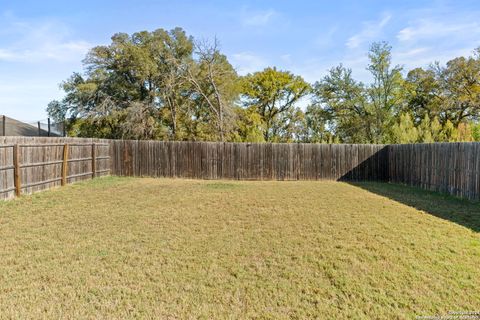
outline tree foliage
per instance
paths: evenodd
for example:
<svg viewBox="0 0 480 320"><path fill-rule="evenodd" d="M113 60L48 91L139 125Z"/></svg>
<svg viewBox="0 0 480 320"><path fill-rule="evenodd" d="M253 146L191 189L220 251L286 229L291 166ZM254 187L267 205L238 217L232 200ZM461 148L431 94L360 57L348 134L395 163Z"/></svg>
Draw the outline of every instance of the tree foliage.
<svg viewBox="0 0 480 320"><path fill-rule="evenodd" d="M120 33L113 35L110 44L92 48L83 61L84 71L74 73L60 85L65 94L62 100L51 101L47 107L48 114L57 122L65 122L69 136L134 139L236 141L249 142L376 143L408 143L423 142L480 141L480 47L471 56L454 58L443 65L435 62L426 68L416 68L405 72L401 67L392 64L392 49L387 42L372 43L368 55L369 62L366 67L373 80L369 83L363 83L355 79L351 70L341 64L329 70L323 78L311 85L298 75L272 67L240 77L222 52L218 40L198 42L179 27L171 30L140 31L132 34Z"/></svg>
<svg viewBox="0 0 480 320"><path fill-rule="evenodd" d="M280 71L275 68L267 68L262 71L247 75L242 81L242 90L241 92L245 107L250 108L254 108L261 118L264 124L263 136L265 141L285 141L294 140L296 136L293 128L301 116L299 110L295 107L295 103L309 93L310 85L299 76L296 76L289 72L285 71Z"/></svg>
<svg viewBox="0 0 480 320"><path fill-rule="evenodd" d="M189 139L224 140L228 117L233 114L234 101L237 97L236 89L237 75L225 57L220 53L217 44L195 43L192 37L188 37L182 29L178 28L168 31L160 29L151 32L142 31L131 35L121 33L113 36L111 44L106 46L98 46L91 49L84 61L86 74L75 73L61 85L66 94L61 102L55 101L50 104L48 110L49 114L68 118L71 127L77 135L90 135L111 138L154 139ZM109 127L100 129L94 127Z"/></svg>

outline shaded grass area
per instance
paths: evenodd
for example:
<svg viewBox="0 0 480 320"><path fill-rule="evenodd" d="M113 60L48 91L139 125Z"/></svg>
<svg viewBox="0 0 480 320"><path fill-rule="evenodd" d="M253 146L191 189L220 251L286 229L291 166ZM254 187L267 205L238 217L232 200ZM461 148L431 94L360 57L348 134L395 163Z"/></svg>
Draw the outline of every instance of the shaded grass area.
<svg viewBox="0 0 480 320"><path fill-rule="evenodd" d="M182 180L116 178L110 177L46 192L0 204L0 314L7 318L235 318L403 319L423 315L444 314L452 310L479 310L480 278L480 236L475 227L467 227L412 207L426 208L422 203L433 196L420 194L411 188L374 183L355 185L333 182L221 182ZM445 206L467 218L476 214L477 206L445 197L439 207Z"/></svg>
<svg viewBox="0 0 480 320"><path fill-rule="evenodd" d="M372 182L351 183L368 191L391 199L446 220L448 220L471 229L476 232L480 232L480 202L476 201L471 201L459 198L449 195L425 190L418 188L405 186L397 184L388 184Z"/></svg>

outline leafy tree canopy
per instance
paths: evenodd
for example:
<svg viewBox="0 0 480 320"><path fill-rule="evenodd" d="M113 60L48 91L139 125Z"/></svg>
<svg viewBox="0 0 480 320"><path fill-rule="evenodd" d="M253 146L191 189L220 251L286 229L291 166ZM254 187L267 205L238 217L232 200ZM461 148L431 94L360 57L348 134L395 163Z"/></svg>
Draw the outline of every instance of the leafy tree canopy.
<svg viewBox="0 0 480 320"><path fill-rule="evenodd" d="M324 77L311 85L298 75L272 67L240 77L221 50L217 40L198 42L179 27L169 30L140 31L132 34L118 33L112 36L110 44L92 48L83 61L84 71L74 73L60 85L65 93L63 100L50 102L47 107L48 115L58 122L64 121L71 136L135 139L239 141L252 142L379 143L433 142L438 141L480 141L480 48L474 51L473 56L453 58L444 65L433 63L428 67L404 71L401 66L392 65L392 47L386 42L373 42L368 53L369 62L366 68L371 73L372 83L363 83L354 79L351 69L341 64L330 69Z"/></svg>

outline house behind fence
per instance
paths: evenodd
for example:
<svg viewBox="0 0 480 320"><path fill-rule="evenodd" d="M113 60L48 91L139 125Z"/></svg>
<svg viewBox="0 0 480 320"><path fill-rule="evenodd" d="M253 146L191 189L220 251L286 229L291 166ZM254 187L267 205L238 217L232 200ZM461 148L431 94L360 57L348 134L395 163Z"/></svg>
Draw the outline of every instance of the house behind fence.
<svg viewBox="0 0 480 320"><path fill-rule="evenodd" d="M0 136L10 136L33 137L61 137L65 136L64 123L59 123L53 122L49 119L41 121L36 121L31 123L19 121L20 120L13 119L3 115L0 115Z"/></svg>

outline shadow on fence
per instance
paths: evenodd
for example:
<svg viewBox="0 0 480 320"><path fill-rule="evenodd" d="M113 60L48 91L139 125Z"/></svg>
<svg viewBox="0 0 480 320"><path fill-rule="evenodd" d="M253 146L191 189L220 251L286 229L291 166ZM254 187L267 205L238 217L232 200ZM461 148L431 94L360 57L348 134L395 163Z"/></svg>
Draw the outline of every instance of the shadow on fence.
<svg viewBox="0 0 480 320"><path fill-rule="evenodd" d="M389 181L388 152L388 146L384 146L379 149L375 151L365 159L357 164L350 170L341 176L337 181L376 181L387 182Z"/></svg>
<svg viewBox="0 0 480 320"><path fill-rule="evenodd" d="M373 180L388 181L388 156L387 147L382 145L335 145L317 144L235 143L191 142L131 141L112 141L112 174L126 176L174 177L183 178L208 179L263 180Z"/></svg>
<svg viewBox="0 0 480 320"><path fill-rule="evenodd" d="M450 221L470 229L475 232L480 232L480 207L478 202L457 198L451 195L438 193L433 191L429 191L414 187L396 184L390 184L375 182L348 182L350 184L376 194L425 212L442 219Z"/></svg>

